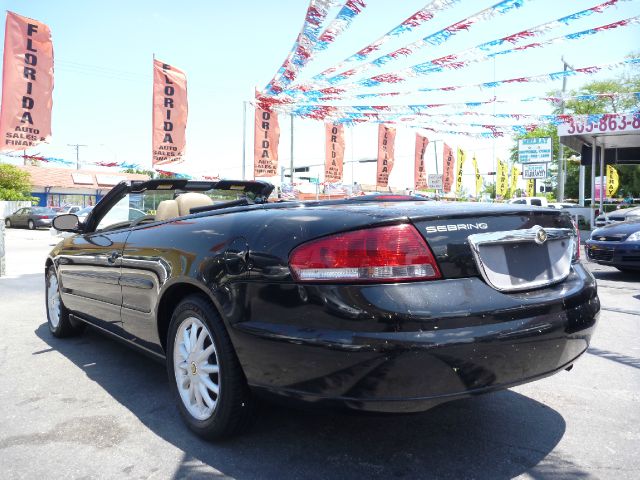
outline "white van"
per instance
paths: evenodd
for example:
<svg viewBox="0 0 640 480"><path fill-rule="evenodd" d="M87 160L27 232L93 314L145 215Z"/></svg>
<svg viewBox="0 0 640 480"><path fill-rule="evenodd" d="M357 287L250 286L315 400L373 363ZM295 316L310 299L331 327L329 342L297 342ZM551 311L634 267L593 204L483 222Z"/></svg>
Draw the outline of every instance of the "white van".
<svg viewBox="0 0 640 480"><path fill-rule="evenodd" d="M508 204L520 204L533 206L548 207L548 203L547 198L543 197L523 197L519 198L516 198L509 200Z"/></svg>

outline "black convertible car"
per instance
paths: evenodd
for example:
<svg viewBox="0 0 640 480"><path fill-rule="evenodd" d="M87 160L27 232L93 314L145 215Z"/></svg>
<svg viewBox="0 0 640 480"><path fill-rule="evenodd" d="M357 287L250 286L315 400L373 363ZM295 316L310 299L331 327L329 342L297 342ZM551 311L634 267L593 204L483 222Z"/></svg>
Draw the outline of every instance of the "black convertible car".
<svg viewBox="0 0 640 480"><path fill-rule="evenodd" d="M88 323L165 362L182 417L192 430L209 439L231 434L248 424L256 395L369 411L394 412L423 411L443 402L521 384L570 368L588 346L600 308L594 279L579 262L579 246L570 217L561 211L523 206L412 201L378 202L349 200L305 203L267 203L274 186L261 182L156 180L116 185L81 224L74 214L56 217L54 228L76 232L53 249L46 262L46 305L50 331L57 337L79 334ZM131 221L129 209L141 210L147 214Z"/></svg>

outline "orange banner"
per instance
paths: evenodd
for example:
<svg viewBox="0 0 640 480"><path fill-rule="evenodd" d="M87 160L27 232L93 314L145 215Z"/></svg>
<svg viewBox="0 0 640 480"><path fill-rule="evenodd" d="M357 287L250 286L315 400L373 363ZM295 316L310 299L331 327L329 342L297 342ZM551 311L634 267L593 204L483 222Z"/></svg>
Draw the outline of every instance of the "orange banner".
<svg viewBox="0 0 640 480"><path fill-rule="evenodd" d="M24 150L47 140L51 135L51 121L53 80L53 50L50 28L43 23L7 11L4 49L2 90L2 99L0 115L0 151Z"/></svg>
<svg viewBox="0 0 640 480"><path fill-rule="evenodd" d="M325 124L326 137L325 150L325 182L341 182L343 178L343 166L345 145L344 136L344 126L341 124Z"/></svg>
<svg viewBox="0 0 640 480"><path fill-rule="evenodd" d="M454 179L454 171L455 159L453 155L453 150L445 142L444 147L444 165L443 186L443 190L445 194L451 192L452 187Z"/></svg>
<svg viewBox="0 0 640 480"><path fill-rule="evenodd" d="M181 162L185 153L186 141L185 135L188 115L187 86L186 75L180 70L163 62L154 59L153 104L153 132L152 136L153 148L152 166Z"/></svg>
<svg viewBox="0 0 640 480"><path fill-rule="evenodd" d="M396 129L392 127L388 127L381 124L379 125L378 142L377 173L377 186L382 187L388 187L388 179L393 167L394 161L394 146L396 133Z"/></svg>
<svg viewBox="0 0 640 480"><path fill-rule="evenodd" d="M256 107L255 112L254 145L254 177L272 177L278 175L278 148L280 131L277 114L273 112Z"/></svg>
<svg viewBox="0 0 640 480"><path fill-rule="evenodd" d="M415 155L415 169L414 167L415 190L427 190L426 171L424 160L425 152L429 142L427 138L419 134L416 134Z"/></svg>

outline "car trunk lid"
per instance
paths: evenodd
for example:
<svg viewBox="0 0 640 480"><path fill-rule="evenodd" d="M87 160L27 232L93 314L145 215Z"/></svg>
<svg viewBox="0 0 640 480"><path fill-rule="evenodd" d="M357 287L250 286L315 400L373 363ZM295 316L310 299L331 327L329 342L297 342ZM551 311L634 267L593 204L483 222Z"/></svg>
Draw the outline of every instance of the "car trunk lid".
<svg viewBox="0 0 640 480"><path fill-rule="evenodd" d="M411 215L410 219L431 247L444 278L456 278L480 276L497 290L512 291L541 287L561 280L568 274L575 244L572 221L569 216L560 211L531 209L520 211L473 212L433 217Z"/></svg>

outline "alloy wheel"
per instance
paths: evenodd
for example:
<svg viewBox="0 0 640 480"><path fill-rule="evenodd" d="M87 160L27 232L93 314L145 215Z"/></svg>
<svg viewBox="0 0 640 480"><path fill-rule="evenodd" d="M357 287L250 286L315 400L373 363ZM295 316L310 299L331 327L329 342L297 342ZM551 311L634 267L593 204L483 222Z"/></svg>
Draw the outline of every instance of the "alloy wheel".
<svg viewBox="0 0 640 480"><path fill-rule="evenodd" d="M174 347L173 356L175 379L180 397L189 414L198 420L206 420L212 416L216 408L220 395L220 371L217 352L213 337L203 322L195 317L188 317L181 324L176 333Z"/></svg>
<svg viewBox="0 0 640 480"><path fill-rule="evenodd" d="M61 304L57 278L55 274L51 274L49 277L49 283L47 289L48 317L53 328L56 329L60 323L61 311Z"/></svg>

